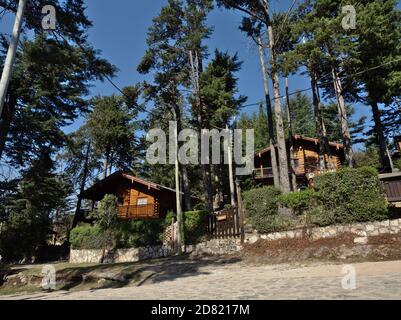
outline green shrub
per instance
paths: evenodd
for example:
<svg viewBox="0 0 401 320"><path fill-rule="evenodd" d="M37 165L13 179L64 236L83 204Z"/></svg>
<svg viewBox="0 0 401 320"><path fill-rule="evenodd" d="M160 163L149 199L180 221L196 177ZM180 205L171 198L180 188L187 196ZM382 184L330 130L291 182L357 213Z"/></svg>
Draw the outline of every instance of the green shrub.
<svg viewBox="0 0 401 320"><path fill-rule="evenodd" d="M104 230L98 226L92 226L88 224L84 224L78 226L71 230L69 239L72 249L97 249L114 248L116 245L115 238L114 234L110 231Z"/></svg>
<svg viewBox="0 0 401 320"><path fill-rule="evenodd" d="M184 213L184 220L185 242L187 244L195 244L203 240L207 233L207 212L200 210L198 211L190 211Z"/></svg>
<svg viewBox="0 0 401 320"><path fill-rule="evenodd" d="M165 228L165 224L163 220L132 220L128 221L121 221L117 233L117 244L119 248L124 248L137 247L158 245L162 244L163 239L163 235Z"/></svg>
<svg viewBox="0 0 401 320"><path fill-rule="evenodd" d="M318 204L317 199L317 193L312 189L308 189L298 192L293 192L285 194L278 196L278 202L285 207L293 209L297 215L301 215L310 211L314 207Z"/></svg>
<svg viewBox="0 0 401 320"><path fill-rule="evenodd" d="M203 210L196 210L183 213L184 227L184 242L187 244L195 244L202 241L205 237L207 233L207 212ZM165 223L166 227L171 224L173 217L176 222L176 214L170 211L165 218Z"/></svg>
<svg viewBox="0 0 401 320"><path fill-rule="evenodd" d="M376 169L369 167L363 167L356 169L343 169L335 173L327 174L319 176L315 179L315 187L317 191L317 198L323 207L325 216L319 224L324 225L339 223L348 223L381 220L388 217L388 208L383 193Z"/></svg>
<svg viewBox="0 0 401 320"><path fill-rule="evenodd" d="M116 228L118 221L118 216L117 197L108 193L99 203L98 208L92 212L91 217L95 219L97 224L101 229L108 230Z"/></svg>
<svg viewBox="0 0 401 320"><path fill-rule="evenodd" d="M269 186L245 191L243 195L246 212L246 219L260 232L272 232L281 230L290 226L291 222L288 217L280 216L278 213L278 209L279 205L278 198L280 196L281 192L273 187Z"/></svg>

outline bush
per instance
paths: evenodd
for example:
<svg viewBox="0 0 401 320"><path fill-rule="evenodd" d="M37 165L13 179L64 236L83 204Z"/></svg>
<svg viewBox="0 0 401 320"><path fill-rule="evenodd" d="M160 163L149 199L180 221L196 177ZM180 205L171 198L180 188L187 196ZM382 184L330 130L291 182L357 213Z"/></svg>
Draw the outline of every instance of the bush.
<svg viewBox="0 0 401 320"><path fill-rule="evenodd" d="M317 198L323 207L325 218L320 224L324 225L339 223L348 223L380 220L388 218L388 208L383 193L376 169L369 167L363 167L356 169L343 169L335 173L327 174L319 176L315 179L315 187L317 191Z"/></svg>
<svg viewBox="0 0 401 320"><path fill-rule="evenodd" d="M318 203L317 198L317 193L312 189L308 189L298 192L293 192L285 194L278 196L278 202L285 207L293 209L297 215L301 215L312 210Z"/></svg>
<svg viewBox="0 0 401 320"><path fill-rule="evenodd" d="M91 217L95 219L98 226L103 229L106 230L114 229L118 223L118 213L117 200L116 196L110 194L106 194L100 202L98 208L92 212Z"/></svg>
<svg viewBox="0 0 401 320"><path fill-rule="evenodd" d="M123 248L138 247L158 245L162 244L163 239L163 235L165 228L165 224L163 220L133 220L129 221L121 221L117 233L117 244L119 248Z"/></svg>
<svg viewBox="0 0 401 320"><path fill-rule="evenodd" d="M190 211L184 213L184 220L185 242L187 244L195 244L202 241L207 233L207 212L200 210L198 211Z"/></svg>
<svg viewBox="0 0 401 320"><path fill-rule="evenodd" d="M244 192L243 197L246 210L246 219L260 232L270 232L279 231L291 225L290 218L278 215L278 210L279 204L278 197L280 196L281 192L273 187L269 186L255 189Z"/></svg>
<svg viewBox="0 0 401 320"><path fill-rule="evenodd" d="M207 212L203 210L196 210L183 213L184 227L184 242L187 244L195 244L201 242L207 234ZM176 214L172 212L169 212L166 217L165 222L166 227L171 224L173 216L176 221Z"/></svg>
<svg viewBox="0 0 401 320"><path fill-rule="evenodd" d="M98 226L92 226L88 224L84 224L78 226L71 230L69 239L72 249L97 249L114 248L116 244L114 234L110 231L106 231Z"/></svg>

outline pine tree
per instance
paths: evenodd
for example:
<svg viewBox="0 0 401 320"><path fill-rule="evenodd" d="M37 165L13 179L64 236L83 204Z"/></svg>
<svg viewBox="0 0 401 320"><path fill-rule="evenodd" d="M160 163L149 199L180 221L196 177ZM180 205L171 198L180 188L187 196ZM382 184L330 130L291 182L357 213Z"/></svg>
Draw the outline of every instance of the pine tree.
<svg viewBox="0 0 401 320"><path fill-rule="evenodd" d="M277 54L279 53L277 40L275 37L272 21L272 14L270 8L270 1L266 0L260 1L240 0L242 1L232 0L218 0L217 3L225 8L237 10L246 14L252 25L257 24L263 25L266 30L269 51L270 63L270 77L273 84L274 108L274 116L276 128L279 169L280 181L280 187L284 193L290 192L291 188L289 176L289 164L286 144L284 123L281 106L281 99L279 78L277 70Z"/></svg>
<svg viewBox="0 0 401 320"><path fill-rule="evenodd" d="M132 168L135 157L135 131L137 127L133 121L138 111L130 109L126 103L124 97L113 95L109 97L103 97L99 96L92 99L93 111L88 115L88 119L86 125L90 141L92 141L95 152L102 154L103 166L103 179L112 172L113 167L122 170L128 170Z"/></svg>

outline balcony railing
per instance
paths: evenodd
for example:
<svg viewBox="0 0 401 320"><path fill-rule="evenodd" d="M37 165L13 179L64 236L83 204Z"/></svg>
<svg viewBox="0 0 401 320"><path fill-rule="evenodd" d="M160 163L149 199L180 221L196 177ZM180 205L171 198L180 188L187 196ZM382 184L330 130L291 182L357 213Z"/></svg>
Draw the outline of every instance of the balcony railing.
<svg viewBox="0 0 401 320"><path fill-rule="evenodd" d="M126 205L120 206L118 207L119 213L119 217L122 219L133 219L154 218L158 218L159 216L159 205L157 204L148 204L146 205Z"/></svg>
<svg viewBox="0 0 401 320"><path fill-rule="evenodd" d="M316 175L324 174L325 173L333 172L336 170L332 170L326 169L324 170L317 167L318 166L309 165L310 164L303 166L302 165L298 165L294 170L295 174L298 175L303 175L309 173L313 173ZM254 170L254 179L264 179L273 178L273 171L271 167L268 167L264 168L258 168ZM289 174L293 172L291 168L290 167Z"/></svg>

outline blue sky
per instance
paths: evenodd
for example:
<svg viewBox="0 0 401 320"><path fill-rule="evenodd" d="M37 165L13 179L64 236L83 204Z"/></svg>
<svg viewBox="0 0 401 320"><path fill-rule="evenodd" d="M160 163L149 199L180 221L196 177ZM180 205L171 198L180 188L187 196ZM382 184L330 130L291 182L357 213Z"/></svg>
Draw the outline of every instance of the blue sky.
<svg viewBox="0 0 401 320"><path fill-rule="evenodd" d="M87 13L94 26L89 33L89 39L94 47L102 51L102 56L115 65L119 70L114 81L120 87L131 85L146 79L143 75L138 74L136 68L146 49L146 37L147 31L152 22L152 18L158 14L161 8L167 1L163 0L152 0L148 1L136 0L86 0ZM209 24L214 26L214 32L208 43L211 54L216 48L222 51L227 51L233 54L238 53L240 59L243 63L241 71L238 73L240 93L248 97L248 104L257 103L263 99L263 86L257 48L252 43L238 28L242 18L240 13L216 8L209 17ZM109 95L118 91L107 82L103 83L97 82L91 89L91 95ZM290 91L309 88L309 80L301 76L290 77ZM272 11L287 11L293 0L272 0ZM0 31L10 33L14 16L10 14L1 20ZM370 117L369 107L358 105L356 107L357 113L356 117L366 114ZM66 130L74 130L82 123L81 118ZM257 110L257 106L246 108L246 112L253 112Z"/></svg>

